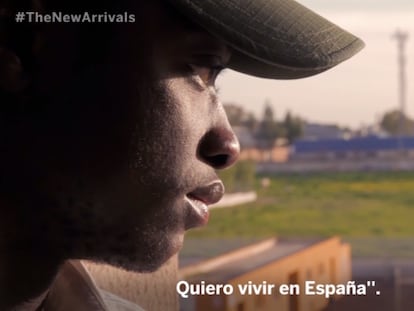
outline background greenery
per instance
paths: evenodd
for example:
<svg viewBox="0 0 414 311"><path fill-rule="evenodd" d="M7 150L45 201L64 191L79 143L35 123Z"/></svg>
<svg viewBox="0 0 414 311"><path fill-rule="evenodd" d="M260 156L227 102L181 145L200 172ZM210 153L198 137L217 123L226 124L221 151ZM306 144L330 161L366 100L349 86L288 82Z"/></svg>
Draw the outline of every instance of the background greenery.
<svg viewBox="0 0 414 311"><path fill-rule="evenodd" d="M364 173L334 173L301 175L262 176L256 177L254 186L259 194L256 202L235 207L212 210L209 225L202 229L190 232L188 237L219 238L243 237L252 238L275 236L294 237L323 237L339 235L351 242L355 253L363 255L391 254L414 257L414 172L376 172ZM260 187L260 179L270 177L270 186L266 188Z"/></svg>
<svg viewBox="0 0 414 311"><path fill-rule="evenodd" d="M247 191L255 190L256 175L255 173L256 169L254 161L239 161L233 166L229 169L224 170L219 172L219 177L223 182L226 189L226 193L242 192Z"/></svg>

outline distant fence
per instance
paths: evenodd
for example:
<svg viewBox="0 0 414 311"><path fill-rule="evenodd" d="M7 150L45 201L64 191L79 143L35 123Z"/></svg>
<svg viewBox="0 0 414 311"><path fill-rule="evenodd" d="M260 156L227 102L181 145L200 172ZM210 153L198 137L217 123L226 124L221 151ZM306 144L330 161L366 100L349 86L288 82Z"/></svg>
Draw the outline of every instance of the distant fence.
<svg viewBox="0 0 414 311"><path fill-rule="evenodd" d="M224 196L221 201L211 206L211 208L218 208L229 207L239 205L256 201L257 197L257 196L256 192L252 191L249 192L233 193L232 193L224 195Z"/></svg>

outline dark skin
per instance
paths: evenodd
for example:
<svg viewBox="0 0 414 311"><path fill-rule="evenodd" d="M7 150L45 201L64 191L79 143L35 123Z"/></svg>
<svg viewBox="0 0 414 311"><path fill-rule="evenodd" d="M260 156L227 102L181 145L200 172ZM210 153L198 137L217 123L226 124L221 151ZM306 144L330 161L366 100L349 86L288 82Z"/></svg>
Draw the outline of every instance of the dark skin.
<svg viewBox="0 0 414 311"><path fill-rule="evenodd" d="M25 305L22 310L35 310L62 263L68 259L88 259L108 263L135 271L154 271L179 250L186 230L206 223L208 215L204 207L221 199L224 189L215 172L234 163L239 153L239 147L214 88L215 78L231 57L231 51L226 45L202 30L168 11L162 3L146 4L145 9L137 2L129 11L137 14L137 24L110 26L111 44L96 57L89 59L82 53L79 25L56 25L45 30L35 60L37 69L30 72L33 97L28 108L7 124L7 133L12 133L2 160L3 177L0 198L2 217L0 221L0 290L8 298L0 300L0 310L6 310L34 299L32 304Z"/></svg>

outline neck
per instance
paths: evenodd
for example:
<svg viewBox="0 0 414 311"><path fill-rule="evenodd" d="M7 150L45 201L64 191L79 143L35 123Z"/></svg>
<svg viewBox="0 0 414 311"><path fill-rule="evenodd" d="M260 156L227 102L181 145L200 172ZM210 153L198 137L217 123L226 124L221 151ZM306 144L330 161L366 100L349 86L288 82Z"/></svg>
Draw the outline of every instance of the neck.
<svg viewBox="0 0 414 311"><path fill-rule="evenodd" d="M60 265L59 261L50 260L47 255L43 256L30 252L19 250L10 251L10 250L0 251L2 255L0 266L0 290L2 298L0 301L0 310L5 310L34 311L40 306L50 287L54 279Z"/></svg>
<svg viewBox="0 0 414 311"><path fill-rule="evenodd" d="M13 200L6 200L4 196L0 196L0 208L2 217L0 221L0 310L32 311L38 309L47 293L54 279L61 264L63 263L62 256L57 255L56 247L51 241L45 238L40 226L35 213L30 213L34 208L21 209Z"/></svg>
<svg viewBox="0 0 414 311"><path fill-rule="evenodd" d="M40 310L41 304L42 306L43 301L47 295L48 292L46 290L44 293L28 301L26 301L10 308L9 309L9 310L18 311L36 311Z"/></svg>
<svg viewBox="0 0 414 311"><path fill-rule="evenodd" d="M40 306L50 287L56 275L60 265L63 261L59 259L50 252L51 247L48 248L44 243L38 242L29 237L24 237L16 238L17 232L0 230L0 291L1 295L0 304L0 310L7 310L30 311L36 310ZM7 228L7 224L6 226L1 229Z"/></svg>

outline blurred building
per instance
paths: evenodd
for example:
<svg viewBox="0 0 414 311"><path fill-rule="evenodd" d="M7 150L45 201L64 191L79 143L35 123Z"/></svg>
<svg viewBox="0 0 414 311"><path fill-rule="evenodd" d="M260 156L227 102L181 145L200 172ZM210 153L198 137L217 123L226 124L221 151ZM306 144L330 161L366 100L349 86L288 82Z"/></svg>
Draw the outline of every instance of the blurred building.
<svg viewBox="0 0 414 311"><path fill-rule="evenodd" d="M240 126L235 126L233 129L235 133L239 140L241 150L239 158L241 160L251 160L257 162L267 162L284 163L289 159L290 149L285 139L276 140L272 148L266 148L265 145L255 138L251 130L246 127Z"/></svg>
<svg viewBox="0 0 414 311"><path fill-rule="evenodd" d="M293 144L290 159L295 160L323 160L346 159L393 159L399 156L403 153L406 158L414 158L414 137L386 137L369 136L346 140L342 139L329 139L313 141L299 140Z"/></svg>
<svg viewBox="0 0 414 311"><path fill-rule="evenodd" d="M180 304L180 311L268 311L272 310L285 311L320 311L329 304L329 300L322 296L311 296L303 294L304 282L312 280L319 284L345 284L351 277L351 251L349 245L341 242L340 238L334 237L329 239L316 241L280 241L276 239L271 239L260 242L207 259L199 261L190 258L186 261L180 259L179 275L181 280L186 280L192 284L199 284L203 281L207 284L231 284L235 291L230 295L204 295L182 298ZM241 295L237 289L239 285L248 284L250 280L254 284L274 284L275 286L271 294L263 294ZM300 284L302 292L298 295L281 295L278 289L283 284Z"/></svg>
<svg viewBox="0 0 414 311"><path fill-rule="evenodd" d="M350 137L350 130L343 129L336 125L332 125L313 123L308 123L308 122L303 125L303 129L302 140L310 140L312 141L324 139L342 139Z"/></svg>

